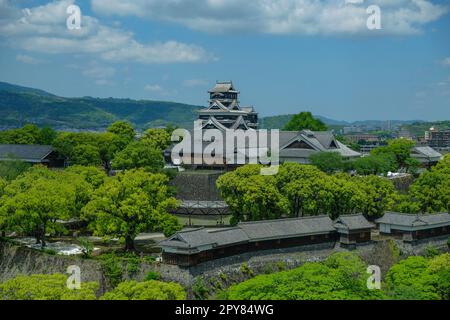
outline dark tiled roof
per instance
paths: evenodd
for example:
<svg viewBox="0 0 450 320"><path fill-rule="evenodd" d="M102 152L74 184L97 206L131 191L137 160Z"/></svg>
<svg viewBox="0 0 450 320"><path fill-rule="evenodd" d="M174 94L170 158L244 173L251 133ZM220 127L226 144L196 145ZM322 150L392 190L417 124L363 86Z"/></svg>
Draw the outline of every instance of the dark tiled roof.
<svg viewBox="0 0 450 320"><path fill-rule="evenodd" d="M252 241L263 240L289 238L298 236L309 235L324 233L335 231L332 221L328 216L314 216L316 217L311 217L288 219L272 220L253 222L241 223L238 225L248 236Z"/></svg>
<svg viewBox="0 0 450 320"><path fill-rule="evenodd" d="M49 155L53 150L52 146L46 145L6 145L2 144L0 147L0 159L4 160L13 157L24 161L33 162L39 162Z"/></svg>
<svg viewBox="0 0 450 320"><path fill-rule="evenodd" d="M448 213L430 214L413 214L390 212L386 212L384 216L376 221L376 223L381 223L402 226L414 227L415 226L423 226L441 224L445 223L450 224L450 216Z"/></svg>
<svg viewBox="0 0 450 320"><path fill-rule="evenodd" d="M256 241L261 241L275 239L283 239L310 235L327 233L335 231L332 220L327 216L317 216L315 217L310 217L290 219L284 219L264 221L241 223L236 227L211 231L201 228L179 232L175 235L159 244L162 247L169 247L183 249L197 249L203 246L208 247L220 247L242 243Z"/></svg>
<svg viewBox="0 0 450 320"><path fill-rule="evenodd" d="M349 230L370 229L375 227L375 225L371 223L361 214L357 214L355 215L343 215L339 217L339 218L335 220L334 225L336 228Z"/></svg>

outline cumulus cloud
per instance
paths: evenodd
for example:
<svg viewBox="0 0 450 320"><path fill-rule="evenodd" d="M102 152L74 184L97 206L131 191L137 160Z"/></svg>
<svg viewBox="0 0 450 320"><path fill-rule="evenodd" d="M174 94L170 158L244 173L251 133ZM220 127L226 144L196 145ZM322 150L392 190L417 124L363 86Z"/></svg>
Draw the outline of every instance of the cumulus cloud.
<svg viewBox="0 0 450 320"><path fill-rule="evenodd" d="M52 54L68 53L85 54L93 54L105 60L118 61L133 61L141 63L169 63L200 62L209 59L208 54L199 46L172 41L148 44L138 42L134 37L133 33L123 30L117 27L104 25L98 19L88 16L82 16L81 29L77 30L69 30L66 25L68 15L66 11L68 6L74 3L74 0L65 0L53 1L48 4L21 10L11 5L10 1L0 0L0 38L4 38L9 45L30 51Z"/></svg>
<svg viewBox="0 0 450 320"><path fill-rule="evenodd" d="M371 34L366 25L368 15L366 10L369 5L377 5L381 8L382 18L382 29L377 33L392 34L415 34L421 32L426 24L437 20L448 12L448 6L439 5L427 0L378 0L364 1L328 0L254 0L250 1L234 0L186 0L178 1L156 0L91 0L93 10L99 14L124 16L131 15L181 24L195 30L211 33L247 32L273 34L304 34L308 35L323 34Z"/></svg>

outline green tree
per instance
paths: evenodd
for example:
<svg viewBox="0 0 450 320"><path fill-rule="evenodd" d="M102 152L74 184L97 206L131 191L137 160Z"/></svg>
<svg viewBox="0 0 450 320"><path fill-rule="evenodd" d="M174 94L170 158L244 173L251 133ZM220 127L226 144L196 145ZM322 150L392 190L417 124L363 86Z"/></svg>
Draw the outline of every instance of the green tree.
<svg viewBox="0 0 450 320"><path fill-rule="evenodd" d="M432 300L447 299L449 294L450 282L450 255L447 254L430 259L418 256L411 256L391 267L386 277L386 282L388 294L391 298L403 300L407 299L416 300Z"/></svg>
<svg viewBox="0 0 450 320"><path fill-rule="evenodd" d="M76 174L74 175L79 175L81 177L95 189L99 187L104 183L107 178L105 171L96 167L91 166L87 166L75 165L65 169L66 172Z"/></svg>
<svg viewBox="0 0 450 320"><path fill-rule="evenodd" d="M171 143L171 132L165 129L162 129L152 128L147 130L146 130L142 139L146 141L157 149L161 150L165 150Z"/></svg>
<svg viewBox="0 0 450 320"><path fill-rule="evenodd" d="M230 207L233 215L232 220L232 225L241 221L251 221L258 220L277 219L288 213L289 205L287 199L279 191L276 186L276 179L272 176L264 176L259 174L261 166L256 165L250 165L241 167L234 171L224 174L217 180L217 184L222 196Z"/></svg>
<svg viewBox="0 0 450 320"><path fill-rule="evenodd" d="M294 115L288 123L284 128L284 130L289 131L299 131L307 129L313 131L326 131L327 127L321 120L314 118L311 112L301 112L300 114Z"/></svg>
<svg viewBox="0 0 450 320"><path fill-rule="evenodd" d="M173 220L172 224L176 224L176 218L167 212L177 206L177 202L172 196L171 191L167 185L168 179L164 174L152 174L148 173L143 170L134 170L122 173L106 181L100 188L95 191L93 198L86 206L83 210L84 216L90 223L90 227L96 235L119 237L125 241L125 249L128 251L134 250L134 239L139 233L152 230L161 230L163 225L167 224L167 220Z"/></svg>
<svg viewBox="0 0 450 320"><path fill-rule="evenodd" d="M344 168L343 159L341 155L337 152L318 152L320 153L312 154L310 158L311 164L317 167L324 172L330 174L343 169Z"/></svg>
<svg viewBox="0 0 450 320"><path fill-rule="evenodd" d="M49 127L45 127L41 129L39 137L39 144L44 145L52 145L57 136L57 132L51 128Z"/></svg>
<svg viewBox="0 0 450 320"><path fill-rule="evenodd" d="M71 159L70 160L71 164L76 165L88 166L92 165L93 166L97 166L102 164L98 147L91 145L78 145L74 147Z"/></svg>
<svg viewBox="0 0 450 320"><path fill-rule="evenodd" d="M384 153L386 154L373 155L362 157L354 161L353 166L357 173L361 175L373 175L386 174L390 171L393 172L398 169L396 158L392 153Z"/></svg>
<svg viewBox="0 0 450 320"><path fill-rule="evenodd" d="M265 275L261 275L249 280L236 285L231 286L227 291L225 297L231 300L363 300L382 299L383 295L380 291L367 289L367 282L368 274L365 272L367 267L355 254L349 253L338 253L331 256L322 263L307 263L298 268L288 271Z"/></svg>
<svg viewBox="0 0 450 320"><path fill-rule="evenodd" d="M384 212L392 207L395 203L397 195L394 185L390 180L381 177L373 176L365 176L363 177L353 177L352 180L362 192L363 197L360 202L359 211L363 213L366 217L378 217L382 216Z"/></svg>
<svg viewBox="0 0 450 320"><path fill-rule="evenodd" d="M67 276L61 274L45 275L36 274L29 276L18 276L15 278L4 282L0 284L0 300L96 300L96 292L99 288L99 284L95 282L91 282L81 283L81 290L71 290L67 288Z"/></svg>
<svg viewBox="0 0 450 320"><path fill-rule="evenodd" d="M410 195L413 200L418 203L421 212L427 212L431 213L436 212L450 211L450 171L448 166L446 165L448 161L448 156L430 171L427 171L421 174L417 180L411 185L409 192Z"/></svg>
<svg viewBox="0 0 450 320"><path fill-rule="evenodd" d="M46 244L46 233L64 232L65 230L59 221L81 216L80 211L89 200L93 188L78 175L56 171L51 171L44 167L40 166L36 166L31 168L21 176L12 182L5 188L0 210L1 214L9 227L16 231L34 235L43 248Z"/></svg>
<svg viewBox="0 0 450 320"><path fill-rule="evenodd" d="M123 138L124 138L130 142L134 139L136 133L132 124L126 121L117 121L112 124L107 130L107 131L117 135Z"/></svg>
<svg viewBox="0 0 450 320"><path fill-rule="evenodd" d="M388 145L386 146L373 149L371 153L372 155L391 154L395 156L398 167L403 168L407 168L408 164L407 159L411 164L410 156L411 150L416 144L412 141L404 139L396 139L388 141Z"/></svg>
<svg viewBox="0 0 450 320"><path fill-rule="evenodd" d="M0 161L0 176L8 181L11 181L15 179L24 172L29 169L31 165L16 158L12 156L11 155L10 159Z"/></svg>
<svg viewBox="0 0 450 320"><path fill-rule="evenodd" d="M154 280L142 282L130 281L122 282L113 290L104 294L101 298L101 300L186 300L186 293L182 286L176 283L167 283Z"/></svg>
<svg viewBox="0 0 450 320"><path fill-rule="evenodd" d="M155 148L153 144L148 143L145 141L137 141L129 144L125 149L116 154L112 163L112 167L115 169L120 169L124 170L131 169L143 168L151 172L156 172L161 170L164 166L164 161L163 156L161 150Z"/></svg>

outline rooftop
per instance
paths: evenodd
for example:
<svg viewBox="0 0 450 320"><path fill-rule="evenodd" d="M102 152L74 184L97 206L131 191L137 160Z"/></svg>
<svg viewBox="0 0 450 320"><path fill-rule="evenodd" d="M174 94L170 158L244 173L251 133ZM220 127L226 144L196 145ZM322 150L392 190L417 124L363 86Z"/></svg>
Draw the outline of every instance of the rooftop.
<svg viewBox="0 0 450 320"><path fill-rule="evenodd" d="M48 145L18 145L0 144L0 160L6 160L14 158L29 162L40 162L49 155L53 151L53 147Z"/></svg>
<svg viewBox="0 0 450 320"><path fill-rule="evenodd" d="M450 224L450 217L449 213L429 214L414 214L391 212L386 212L384 216L376 221L376 223L380 223L411 227L424 226L443 224Z"/></svg>

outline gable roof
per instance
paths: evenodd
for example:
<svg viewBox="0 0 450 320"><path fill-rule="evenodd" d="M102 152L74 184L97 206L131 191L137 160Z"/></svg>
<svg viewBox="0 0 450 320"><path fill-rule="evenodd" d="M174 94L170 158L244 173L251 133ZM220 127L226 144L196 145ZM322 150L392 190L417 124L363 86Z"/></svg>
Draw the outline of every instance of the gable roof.
<svg viewBox="0 0 450 320"><path fill-rule="evenodd" d="M43 161L46 157L54 151L52 146L46 145L16 145L0 144L0 160L7 160L11 159L11 157L19 159L26 162L38 163Z"/></svg>
<svg viewBox="0 0 450 320"><path fill-rule="evenodd" d="M316 216L312 217L308 217L287 219L271 220L252 222L244 222L237 225L248 235L249 239L253 241L264 240L289 238L330 232L335 231L331 219L327 216Z"/></svg>
<svg viewBox="0 0 450 320"><path fill-rule="evenodd" d="M441 224L450 224L450 217L449 213L429 214L414 214L391 212L386 212L384 216L376 220L376 223L390 224L393 225L409 227L425 226L429 226Z"/></svg>
<svg viewBox="0 0 450 320"><path fill-rule="evenodd" d="M440 160L443 156L443 155L432 148L428 146L424 146L420 147L414 147L412 151L412 156L418 158L432 158L438 160Z"/></svg>
<svg viewBox="0 0 450 320"><path fill-rule="evenodd" d="M203 228L199 228L185 231L181 231L168 239L159 243L161 247L175 248L183 250L198 252L218 247L222 247L250 242L278 239L282 239L328 233L335 231L332 220L327 216L316 216L310 217L284 219L239 223L237 227L210 231Z"/></svg>
<svg viewBox="0 0 450 320"><path fill-rule="evenodd" d="M339 229L352 230L366 229L370 229L375 227L375 225L371 223L361 214L357 214L355 215L342 215L337 219L334 222L334 227Z"/></svg>
<svg viewBox="0 0 450 320"><path fill-rule="evenodd" d="M286 131L288 132L280 132L280 145L281 149L280 156L303 158L309 157L313 153L310 149L288 148L297 141L302 141L311 147L314 152L337 152L344 157L358 157L362 155L358 152L352 150L338 140L336 140L333 133L329 131L319 132L315 132L308 130L303 130L299 132Z"/></svg>
<svg viewBox="0 0 450 320"><path fill-rule="evenodd" d="M209 89L209 93L217 93L232 92L239 93L235 89L232 82L231 81L227 81L225 82L217 82L215 86L215 87L210 90Z"/></svg>

